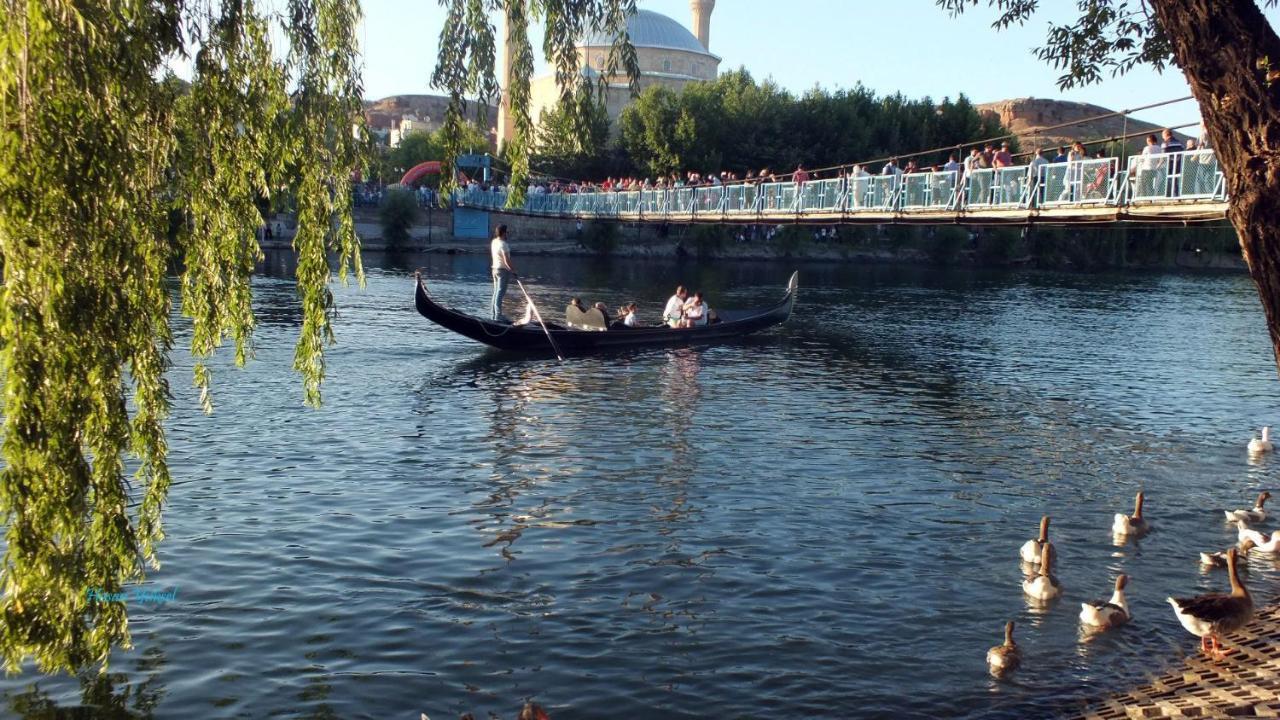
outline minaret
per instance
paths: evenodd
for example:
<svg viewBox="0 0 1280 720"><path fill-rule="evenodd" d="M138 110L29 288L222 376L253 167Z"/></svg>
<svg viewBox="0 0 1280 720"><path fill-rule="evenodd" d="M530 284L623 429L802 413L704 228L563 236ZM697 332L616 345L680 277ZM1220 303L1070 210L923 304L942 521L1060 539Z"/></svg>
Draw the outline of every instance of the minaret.
<svg viewBox="0 0 1280 720"><path fill-rule="evenodd" d="M497 140L498 150L501 151L503 144L514 138L515 132L515 122L510 103L510 94L512 67L512 44L510 40L508 27L504 14L504 20L502 26L503 50L500 83L500 98L498 110L498 117Z"/></svg>
<svg viewBox="0 0 1280 720"><path fill-rule="evenodd" d="M715 6L715 0L690 0L692 12L692 22L695 35L704 48L709 51L709 41L710 17Z"/></svg>

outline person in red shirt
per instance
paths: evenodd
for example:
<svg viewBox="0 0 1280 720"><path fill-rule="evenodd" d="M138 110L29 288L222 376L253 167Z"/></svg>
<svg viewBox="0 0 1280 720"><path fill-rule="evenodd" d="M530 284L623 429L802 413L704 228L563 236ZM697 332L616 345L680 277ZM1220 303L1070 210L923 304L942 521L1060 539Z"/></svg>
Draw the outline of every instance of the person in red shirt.
<svg viewBox="0 0 1280 720"><path fill-rule="evenodd" d="M793 175L793 181L798 186L802 185L809 180L809 176L808 172L804 170L801 163L797 168Z"/></svg>
<svg viewBox="0 0 1280 720"><path fill-rule="evenodd" d="M993 163L995 168L1008 167L1013 166L1013 158L1009 150L1009 146L1008 142L1003 142L999 151L994 154Z"/></svg>

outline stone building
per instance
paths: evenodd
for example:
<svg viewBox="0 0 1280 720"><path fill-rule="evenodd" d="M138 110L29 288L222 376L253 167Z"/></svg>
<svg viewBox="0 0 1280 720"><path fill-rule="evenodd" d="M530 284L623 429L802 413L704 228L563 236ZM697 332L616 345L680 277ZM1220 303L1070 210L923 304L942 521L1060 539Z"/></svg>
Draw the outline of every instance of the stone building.
<svg viewBox="0 0 1280 720"><path fill-rule="evenodd" d="M690 83L711 80L717 78L721 58L709 51L710 18L716 0L690 0L695 34L672 18L649 10L640 10L628 20L627 31L636 52L640 73L638 84L641 92L653 85L662 85L678 91ZM603 33L585 39L578 48L580 67L594 82L604 70L613 38ZM531 117L536 127L542 111L554 109L560 97L553 73L532 80L530 100ZM610 120L615 121L632 99L627 76L623 73L607 77L606 106ZM514 120L510 114L505 92L499 109L498 146L514 134ZM510 57L503 51L503 88L509 87Z"/></svg>

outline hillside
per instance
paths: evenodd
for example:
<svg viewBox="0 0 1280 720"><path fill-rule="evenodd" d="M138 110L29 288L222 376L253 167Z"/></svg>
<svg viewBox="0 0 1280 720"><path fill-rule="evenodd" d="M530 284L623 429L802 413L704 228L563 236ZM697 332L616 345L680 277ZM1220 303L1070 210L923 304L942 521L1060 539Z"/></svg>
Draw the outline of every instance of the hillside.
<svg viewBox="0 0 1280 720"><path fill-rule="evenodd" d="M999 118L1001 124L1020 136L1022 146L1028 149L1039 139L1045 147L1067 144L1079 140L1086 144L1133 133L1159 133L1163 127L1129 117L1127 125L1123 116L1114 116L1078 125L1040 132L1044 128L1114 112L1106 108L1085 103L1033 98L1016 98L976 105L980 112L993 114ZM1129 142L1137 147L1142 144L1142 138L1134 138ZM1188 136L1176 131L1176 136L1185 141Z"/></svg>
<svg viewBox="0 0 1280 720"><path fill-rule="evenodd" d="M443 95L393 95L374 101L365 101L365 114L369 128L384 129L398 128L403 117L408 116L426 124L429 131L435 131L441 126L449 100ZM495 128L497 123L497 107L487 106L488 127ZM475 106L468 106L468 114L473 116Z"/></svg>

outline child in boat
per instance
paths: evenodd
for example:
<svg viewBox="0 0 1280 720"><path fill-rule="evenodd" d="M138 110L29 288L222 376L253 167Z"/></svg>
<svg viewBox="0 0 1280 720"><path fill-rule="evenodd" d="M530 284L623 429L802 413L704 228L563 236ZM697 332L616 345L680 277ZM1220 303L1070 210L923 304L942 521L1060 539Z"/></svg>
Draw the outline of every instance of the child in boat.
<svg viewBox="0 0 1280 720"><path fill-rule="evenodd" d="M688 302L683 307L683 319L681 327L689 328L703 326L707 324L708 313L709 309L703 298L701 291L695 291Z"/></svg>
<svg viewBox="0 0 1280 720"><path fill-rule="evenodd" d="M637 313L638 305L634 302L630 302L621 307L615 322L627 327L638 327Z"/></svg>

